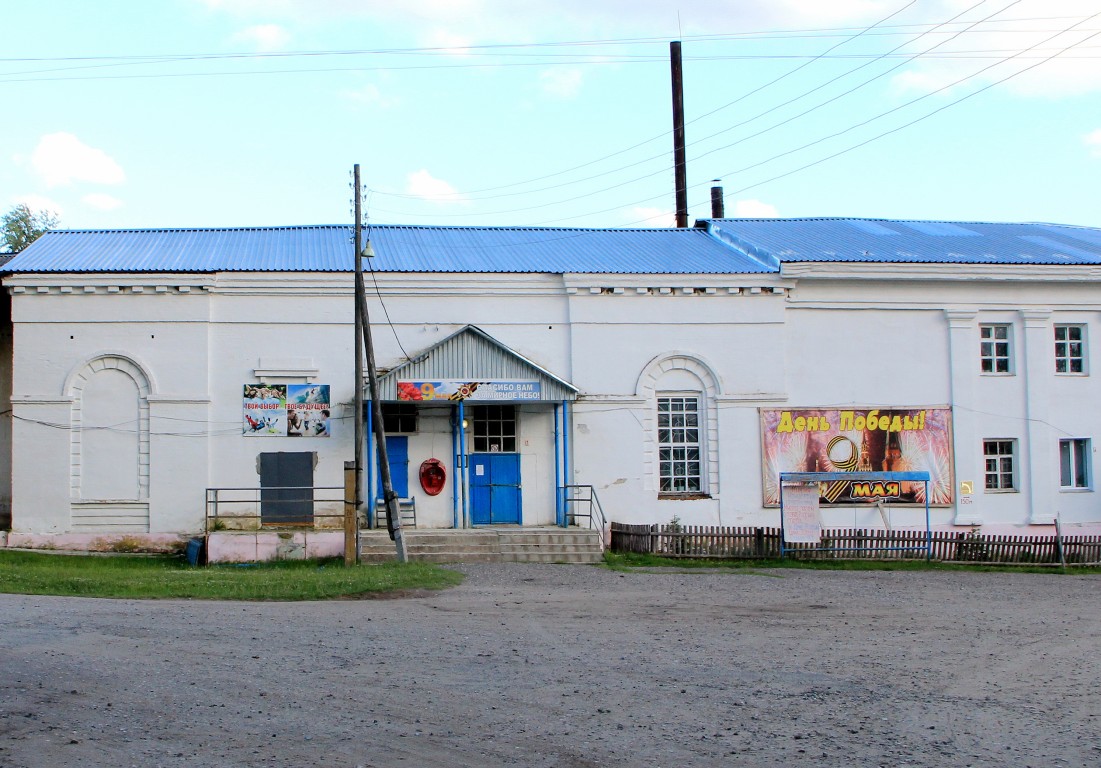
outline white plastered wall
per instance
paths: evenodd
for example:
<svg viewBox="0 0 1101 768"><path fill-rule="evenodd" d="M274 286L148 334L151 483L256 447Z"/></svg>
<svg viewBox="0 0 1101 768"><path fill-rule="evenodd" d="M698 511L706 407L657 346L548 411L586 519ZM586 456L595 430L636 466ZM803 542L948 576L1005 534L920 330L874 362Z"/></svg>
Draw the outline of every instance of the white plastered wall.
<svg viewBox="0 0 1101 768"><path fill-rule="evenodd" d="M13 287L14 367L12 382L13 433L13 531L35 533L67 533L81 527L91 533L150 533L195 531L201 529L208 421L207 342L209 307L205 276L117 276L69 275L8 278ZM87 497L102 495L81 480L85 448L80 438L83 391L90 377L108 369L133 381L139 421L112 428L144 434L139 452L119 459L141 465L120 467L120 471L145 477L133 498L109 499ZM74 517L84 521L74 527Z"/></svg>
<svg viewBox="0 0 1101 768"><path fill-rule="evenodd" d="M786 270L784 276L476 275L378 275L391 326L376 295L370 302L379 366L387 369L471 323L581 390L572 408L570 482L594 485L610 519L626 522L667 522L674 517L692 525L775 525L778 512L762 507L759 408L954 405L956 481L973 480L977 489L972 505L935 510L935 523L1020 525L1050 520L1056 512L1068 523L1101 519L1094 491L1062 491L1050 477L1036 484L1033 471L1057 472L1060 437L1101 438L1101 414L1089 406L1101 393L1097 376L1055 376L1050 368L1049 329L1057 322L1086 324L1089 359L1101 359L1098 292L1090 280L1053 280L1034 270L1014 279L953 272L952 267L851 271L832 266ZM148 531L189 532L201 529L206 487L256 487L256 456L263 451L316 451L315 485L343 485L343 463L352 456L352 375L351 278L344 275L19 275L5 282L14 289L13 499L15 530L61 533L71 530L73 506L73 376L97 356L108 355L137 367L148 379ZM695 376L714 411L713 433L708 434L708 499L659 499L653 461L653 395L662 380L646 374L670 365L677 390ZM331 386L332 438L245 437L241 431L241 387L282 359L290 368L267 378L274 383L315 382ZM520 411L524 523L554 522L553 411L550 405ZM448 484L438 497L417 497L419 523L437 528L453 525L450 421L444 414L424 415L421 432L410 437L410 490L419 493L416 470L425 458L439 458L448 469ZM1020 441L1021 488L1016 493L983 494L981 442L985 438L1014 438ZM984 376L978 372L978 324L999 321L1013 326L1018 368L1011 377ZM867 512L841 509L830 524L860 524Z"/></svg>

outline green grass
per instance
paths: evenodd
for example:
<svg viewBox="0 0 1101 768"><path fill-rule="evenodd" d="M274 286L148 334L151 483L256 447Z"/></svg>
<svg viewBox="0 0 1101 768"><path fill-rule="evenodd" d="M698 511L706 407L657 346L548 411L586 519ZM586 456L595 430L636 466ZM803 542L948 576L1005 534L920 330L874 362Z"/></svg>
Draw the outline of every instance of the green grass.
<svg viewBox="0 0 1101 768"><path fill-rule="evenodd" d="M341 560L287 561L240 566L228 565L196 567L175 556L138 557L53 555L22 552L0 552L0 593L74 596L110 598L302 601L379 596L413 590L436 590L456 585L462 581L461 573L424 563L385 563L345 567Z"/></svg>
<svg viewBox="0 0 1101 768"><path fill-rule="evenodd" d="M706 569L732 571L751 571L785 569L836 570L863 571L946 571L1032 573L1084 575L1100 575L1101 571L1099 567L1068 566L1065 572L1058 566L1051 566L982 563L966 564L919 560L834 560L786 559L748 560L694 558L670 558L647 554L613 553L605 552L605 566L611 569L623 571L668 568L685 571Z"/></svg>

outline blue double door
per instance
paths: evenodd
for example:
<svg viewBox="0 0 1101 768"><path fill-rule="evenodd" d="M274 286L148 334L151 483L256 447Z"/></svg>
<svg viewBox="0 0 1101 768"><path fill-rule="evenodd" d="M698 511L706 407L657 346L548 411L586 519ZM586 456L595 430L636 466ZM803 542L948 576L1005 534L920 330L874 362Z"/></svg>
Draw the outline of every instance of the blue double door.
<svg viewBox="0 0 1101 768"><path fill-rule="evenodd" d="M469 455L469 484L471 496L471 521L473 525L521 524L521 488L520 455L516 453L475 453Z"/></svg>

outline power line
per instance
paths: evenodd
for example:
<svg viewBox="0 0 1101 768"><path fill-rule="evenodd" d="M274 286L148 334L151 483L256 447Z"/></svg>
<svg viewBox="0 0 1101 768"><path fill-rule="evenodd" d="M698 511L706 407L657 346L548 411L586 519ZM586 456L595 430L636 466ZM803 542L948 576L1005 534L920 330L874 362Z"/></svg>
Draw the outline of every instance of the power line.
<svg viewBox="0 0 1101 768"><path fill-rule="evenodd" d="M406 360L411 362L412 358L405 349L401 342L396 329L391 319L386 305L381 293L377 280L376 274L371 259L367 259L368 266L372 281L386 320L398 346ZM366 236L367 242L370 242L371 223L368 215ZM357 194L361 194L361 190L357 190Z"/></svg>
<svg viewBox="0 0 1101 768"><path fill-rule="evenodd" d="M808 61L762 85L747 92L730 102L711 111L687 121L685 125L690 125L732 106L793 75L815 62L825 57L838 48L860 37L889 20L914 4L917 0L911 0L907 4L880 20L813 57ZM658 140L667 138L671 132L665 131L625 149L568 169L523 182L518 182L465 193L455 193L463 197L468 198L481 193L513 188L558 176L593 165ZM495 195L474 199L491 199L518 194L533 194L579 183L633 167L660 157L666 157L663 153L609 171L558 185L513 193L509 195ZM415 197L410 195L380 193L390 197Z"/></svg>
<svg viewBox="0 0 1101 768"><path fill-rule="evenodd" d="M113 62L143 64L149 62L251 59L275 59L309 57L365 55L407 55L411 54L442 55L462 51L467 55L472 51L502 51L508 49L540 49L577 46L590 47L604 45L635 45L667 42L666 37L636 37L632 38L600 38L584 40L517 43L491 43L474 45L395 48L310 50L294 51L229 52L221 53L207 52L172 54L159 53L150 55L132 54L43 57L0 57L0 63L69 62ZM705 42L748 40L800 39L809 36L850 35L860 27L823 27L684 35L682 39ZM910 34L907 30L931 26L930 22L886 25L881 22L874 25L876 31L862 33L880 36ZM997 23L1010 24L1029 22L1062 21L1078 17L1072 16L1043 16L1002 19ZM988 31L1000 33L1029 33L1054 31L1030 28L1026 29L996 29Z"/></svg>
<svg viewBox="0 0 1101 768"><path fill-rule="evenodd" d="M707 140L753 122L769 114L815 93L839 80L873 64L887 54L881 54L872 60L834 77L779 104L756 114L735 124L697 140L689 142L688 146L694 146ZM851 93L883 77L923 54L924 52L910 55L904 61L839 95L820 103L812 108L733 143L705 153L701 157L731 147L780 127L789 125L792 120L798 119ZM572 181L533 190L518 191L508 195L492 195L474 199L483 200L534 194L545 192L600 178L659 159L664 160L667 155L663 154L651 156L627 165ZM726 109L792 75L831 52L844 43L839 43L814 59L760 86L749 91L736 99L724 105L693 119L692 123ZM887 53L892 53L946 24L950 24L963 15L983 4L985 0L980 1L946 21L897 46ZM1015 0L1010 5L984 19L975 21L948 40L930 47L925 51L930 51L985 22L1021 1ZM664 172L664 168L649 174L633 178L609 188L604 188L582 196L585 197L649 178ZM845 41L850 42L880 24L888 20L912 5L911 2ZM525 209L514 209L505 211L485 212L476 215L495 215L499 213L510 213ZM457 197L451 199L465 201L469 194L456 193ZM669 136L667 131L655 138ZM389 196L400 197L415 197L396 194ZM452 214L449 216L466 216L466 214ZM569 203L578 198L571 197ZM552 202L548 205L560 204Z"/></svg>
<svg viewBox="0 0 1101 768"><path fill-rule="evenodd" d="M573 196L567 199L545 203L538 205L499 211L480 212L475 214L434 214L435 218L446 217L452 217L489 216L520 212L573 202L578 199L600 194L659 175L668 171L665 167L657 171L629 179L623 182L606 187L590 192ZM696 160L722 150L728 149L750 139L755 138L777 128L789 125L793 119L797 119L832 103L901 67L905 61L851 88L843 93L826 100L784 121L779 122L730 144L709 151L692 158ZM718 175L723 176L739 173L745 170L765 164L779 158L855 129L871 121L921 100L943 89L938 90L895 108L872 119L849 127L845 130L803 146L771 157L742 169ZM1080 20L1075 24L1021 51L1016 51L1008 57L1004 57L994 64L988 66L958 81L955 85L977 76L983 72L1030 51L1089 21L1093 16ZM831 79L821 85L768 110L766 110L731 127L705 138L711 138L726 131L749 123L775 110L792 103L832 83L845 76L869 65L865 64ZM1020 0L1015 0L1008 5L984 18L969 24L965 29L958 32L947 41L943 41L925 50L932 50L962 34L980 24L987 22L1020 2ZM952 23L962 15L982 4L985 0L980 2L943 23ZM616 170L621 170L664 157L663 155L649 158ZM583 180L591 180L608 174L610 172L589 177ZM546 191L568 185L563 184L538 191ZM921 53L911 55L907 61L920 57ZM574 216L564 219L554 219L547 222L570 220ZM648 198L635 204L651 201L656 198ZM612 208L601 212L616 210ZM1066 51L1064 49L1054 55Z"/></svg>
<svg viewBox="0 0 1101 768"><path fill-rule="evenodd" d="M966 32L973 27L998 15L1014 5L1018 4L1022 0L1015 0L1000 11L996 11L986 18L975 22L970 26L957 33L949 40L938 43L922 52L910 56L898 64L866 80L835 96L791 117L729 144L713 149L694 158L698 159L735 146L749 140L760 136L774 129L787 126L794 120L799 119L823 107L827 106L888 75L913 60ZM829 85L847 75L856 72L874 62L869 62L843 75L838 76L828 81L823 85ZM731 128L742 126L774 110L769 110L747 120L737 124ZM981 1L955 17L951 21L983 4L986 0ZM799 96L782 103L778 108L793 103L803 97ZM726 132L730 129L726 129L707 138L711 138ZM999 64L1019 54L1018 52L1007 58L1002 59Z"/></svg>
<svg viewBox="0 0 1101 768"><path fill-rule="evenodd" d="M911 126L1024 73L1052 60L1068 50L1101 34L1101 30L1078 42L1070 45L1040 61L982 87L915 119L865 140L845 149L785 173L734 191L728 194L734 195L793 174L842 155ZM1016 55L984 68L975 73L871 118L863 122L794 150L769 158L767 162L848 132L938 93L942 92L1016 57ZM1039 45L1072 31L1082 23L1101 16L1100 12L1039 43ZM764 164L762 162L731 173L737 173Z"/></svg>
<svg viewBox="0 0 1101 768"><path fill-rule="evenodd" d="M1040 61L990 84L901 126L868 139L856 145L778 176L724 194L725 198L748 190L793 174L844 154L917 123L969 98L1050 61L1071 49L1101 34L1101 32L1095 32L1075 43L1061 49ZM1081 19L1074 24L1027 48L952 83L841 131L796 149L781 153L751 166L757 167L771 161L855 129L971 79L1022 54L1070 32L1101 15L1097 14ZM606 209L540 223L559 222L590 215L618 210L625 205L640 205L660 198L655 196ZM742 172L748 168L717 175L724 178ZM697 188L704 184L696 184L691 186Z"/></svg>

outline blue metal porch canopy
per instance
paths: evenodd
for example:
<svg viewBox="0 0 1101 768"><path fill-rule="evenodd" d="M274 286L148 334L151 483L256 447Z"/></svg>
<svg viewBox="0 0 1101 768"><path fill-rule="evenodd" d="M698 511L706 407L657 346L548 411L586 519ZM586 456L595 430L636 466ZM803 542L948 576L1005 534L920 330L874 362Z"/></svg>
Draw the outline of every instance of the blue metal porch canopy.
<svg viewBox="0 0 1101 768"><path fill-rule="evenodd" d="M517 397L515 401L557 403L576 400L578 389L500 342L476 326L467 325L379 377L379 394L382 401L405 399L399 396L399 381L433 382L448 381L461 381L473 384L493 382L531 382L538 385L523 397ZM475 401L479 400L478 389L473 387L469 396L450 399ZM440 398L440 402L448 402L448 398Z"/></svg>

